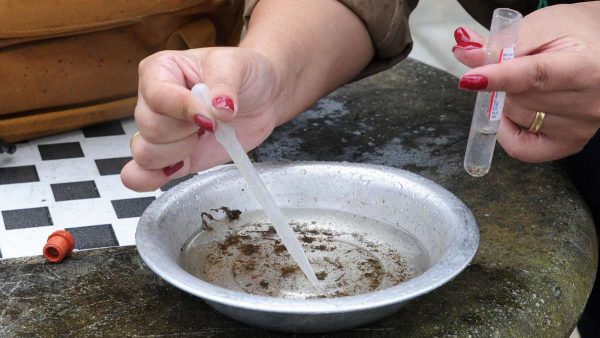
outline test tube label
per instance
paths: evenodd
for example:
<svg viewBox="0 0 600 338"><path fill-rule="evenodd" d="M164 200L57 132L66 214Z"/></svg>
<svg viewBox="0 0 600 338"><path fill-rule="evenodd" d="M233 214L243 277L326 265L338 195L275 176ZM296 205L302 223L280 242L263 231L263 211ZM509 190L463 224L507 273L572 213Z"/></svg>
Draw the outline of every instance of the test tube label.
<svg viewBox="0 0 600 338"><path fill-rule="evenodd" d="M492 92L488 112L488 117L489 121L496 121L500 120L503 108L505 96L505 92ZM508 48L503 48L500 53L498 63L515 58L515 47L510 47Z"/></svg>

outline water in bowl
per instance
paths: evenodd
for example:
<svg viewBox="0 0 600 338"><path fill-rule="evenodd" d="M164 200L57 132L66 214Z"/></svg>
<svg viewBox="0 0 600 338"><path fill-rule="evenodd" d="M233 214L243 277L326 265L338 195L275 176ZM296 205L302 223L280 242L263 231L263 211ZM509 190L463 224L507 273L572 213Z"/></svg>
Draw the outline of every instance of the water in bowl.
<svg viewBox="0 0 600 338"><path fill-rule="evenodd" d="M286 209L285 214L293 220L292 224L320 282L321 291L312 287L282 244L273 227L266 219L262 211L245 212L241 215L236 213L235 217L224 217L225 213L204 214L202 229L190 237L182 249L181 262L185 270L203 280L222 287L258 295L298 299L350 296L384 289L401 283L420 274L427 268L429 260L425 250L415 238L399 228L376 220L339 211L307 209Z"/></svg>
<svg viewBox="0 0 600 338"><path fill-rule="evenodd" d="M293 230L288 226L288 222L286 217L276 203L264 184L239 141L234 128L227 123L218 122L214 132L216 140L223 146L237 167L241 175L244 179L250 190L264 210L265 214L273 224L274 228L291 256L309 281L316 290L321 288L314 271ZM202 83L198 83L192 89L192 95L203 102L208 107L212 106L209 98L208 87Z"/></svg>

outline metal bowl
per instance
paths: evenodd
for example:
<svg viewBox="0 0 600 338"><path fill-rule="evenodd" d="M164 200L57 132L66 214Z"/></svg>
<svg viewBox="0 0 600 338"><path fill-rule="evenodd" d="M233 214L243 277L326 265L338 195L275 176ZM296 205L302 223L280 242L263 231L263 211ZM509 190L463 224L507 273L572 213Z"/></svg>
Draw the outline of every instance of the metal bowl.
<svg viewBox="0 0 600 338"><path fill-rule="evenodd" d="M454 195L431 181L406 171L380 166L346 163L310 162L257 164L257 169L279 205L292 220L298 220L307 229L314 225L327 229L326 236L317 240L330 239L354 248L365 254L378 254L390 248L402 253L405 267L414 272L411 279L387 286L380 280L374 291L332 298L311 298L307 287L292 282L296 292L291 298L282 293L272 296L250 294L243 285L219 283L232 276L232 267L213 270L211 274L223 275L221 279L198 278L186 262L185 253L192 239L217 228L245 229L252 220L260 220L262 212L235 168L227 166L203 173L167 191L149 206L140 219L136 234L136 244L141 257L156 274L179 289L202 298L216 310L247 324L286 332L324 332L352 328L380 319L395 312L410 300L436 289L456 276L469 264L476 252L479 241L478 227L469 209ZM242 211L241 219L228 225L216 215L215 224L207 227L202 221L208 213L224 206ZM332 245L327 253L319 255L344 257L344 253L336 252L338 245ZM384 269L391 260L380 255L372 261L380 261ZM330 214L337 215L331 222L324 222ZM251 220L244 219L245 215L250 215ZM312 216L318 221L310 222Z"/></svg>

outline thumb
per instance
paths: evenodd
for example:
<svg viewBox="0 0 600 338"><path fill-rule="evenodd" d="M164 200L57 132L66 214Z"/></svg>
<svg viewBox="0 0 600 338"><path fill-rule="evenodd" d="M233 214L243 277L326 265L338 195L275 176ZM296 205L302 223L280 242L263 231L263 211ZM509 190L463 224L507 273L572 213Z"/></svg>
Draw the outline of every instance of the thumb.
<svg viewBox="0 0 600 338"><path fill-rule="evenodd" d="M243 68L242 61L235 54L221 50L207 55L203 62L203 81L209 89L209 96L212 107L212 114L214 118L225 122L229 122L235 118L239 101L238 95L241 85Z"/></svg>

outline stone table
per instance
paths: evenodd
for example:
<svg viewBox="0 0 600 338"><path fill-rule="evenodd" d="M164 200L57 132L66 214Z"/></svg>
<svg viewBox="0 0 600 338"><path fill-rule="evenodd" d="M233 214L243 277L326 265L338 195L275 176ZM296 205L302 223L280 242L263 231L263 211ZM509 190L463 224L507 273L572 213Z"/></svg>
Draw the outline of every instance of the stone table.
<svg viewBox="0 0 600 338"><path fill-rule="evenodd" d="M558 164L529 165L511 159L498 148L491 172L484 178L473 179L463 171L462 161L475 95L457 90L457 79L439 70L408 60L386 72L346 86L330 95L294 121L278 129L269 140L253 153L254 160L261 161L285 159L365 162L407 169L434 180L461 198L472 210L480 226L482 243L472 264L454 280L439 289L412 302L393 316L368 326L334 334L339 337L426 336L496 336L533 337L568 336L576 324L591 289L597 266L597 244L590 212ZM168 285L146 268L132 246L80 252L59 265L46 264L40 257L0 260L0 336L83 336L186 335L247 337L280 335L243 325L218 314L202 301Z"/></svg>

